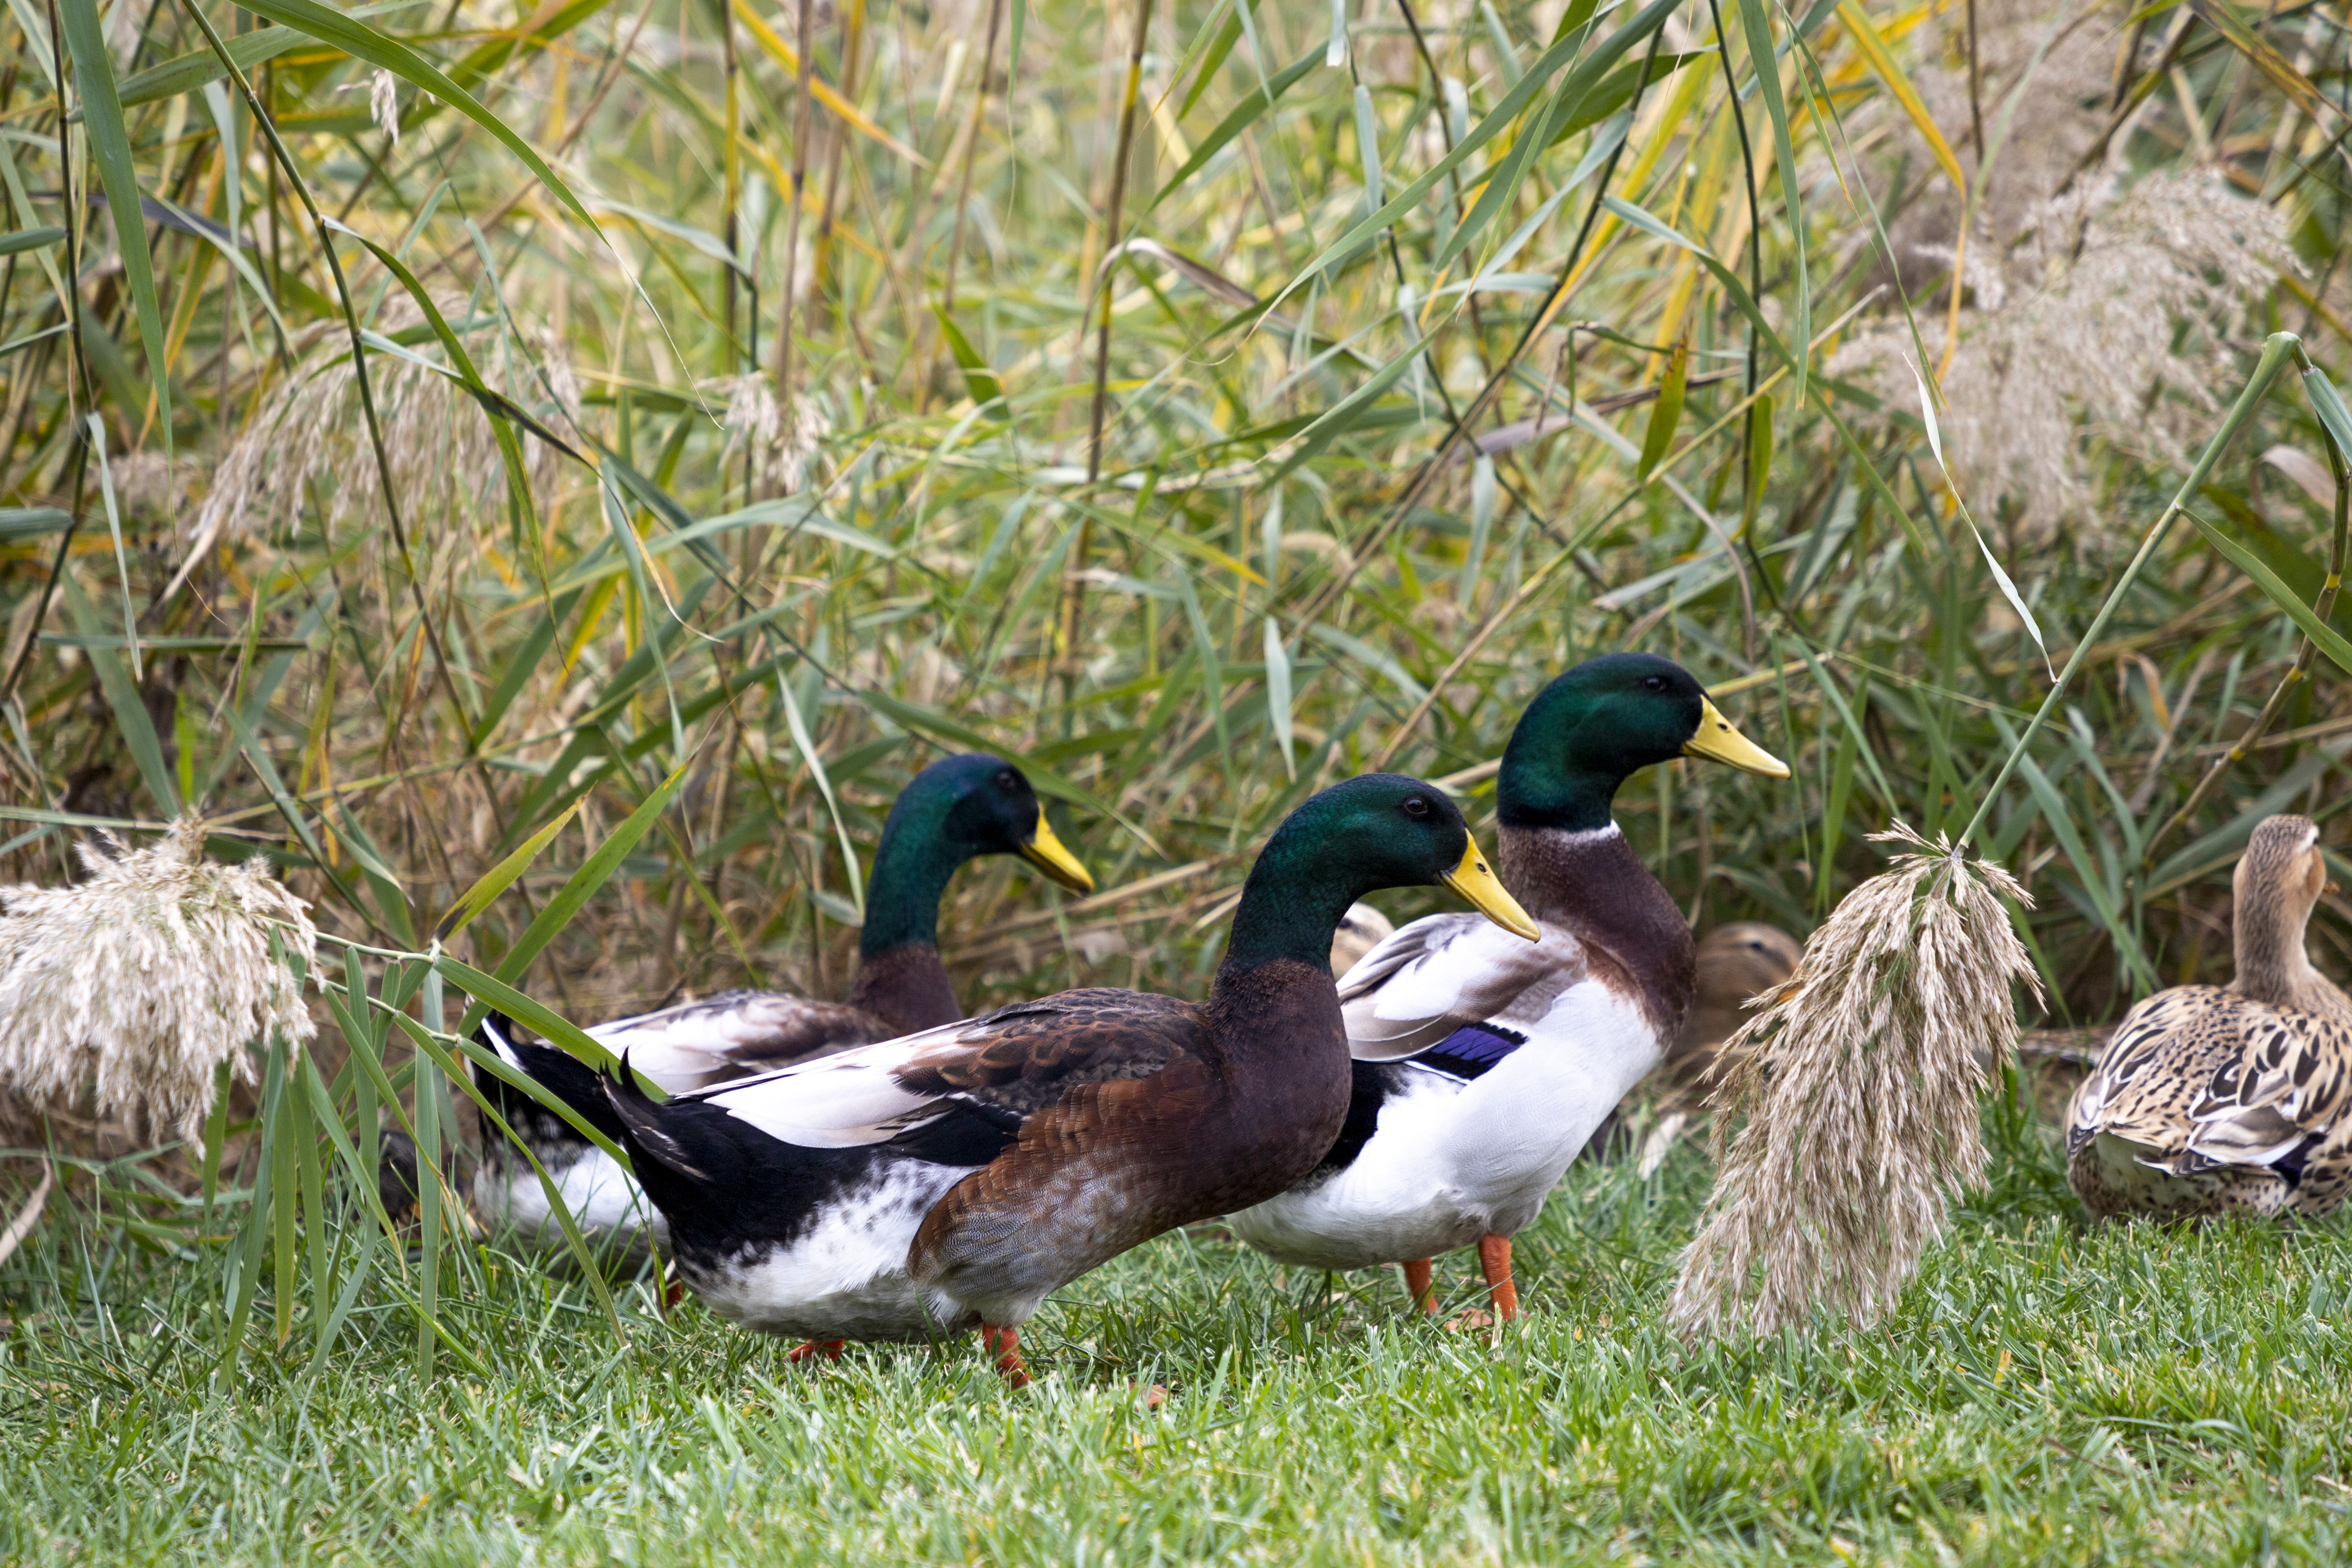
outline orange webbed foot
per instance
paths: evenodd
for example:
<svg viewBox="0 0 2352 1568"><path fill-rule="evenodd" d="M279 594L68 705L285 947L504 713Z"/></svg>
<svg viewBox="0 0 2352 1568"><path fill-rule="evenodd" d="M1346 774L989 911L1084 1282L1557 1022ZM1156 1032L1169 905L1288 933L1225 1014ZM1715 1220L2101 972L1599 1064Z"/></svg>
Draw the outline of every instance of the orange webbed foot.
<svg viewBox="0 0 2352 1568"><path fill-rule="evenodd" d="M1018 1389L1028 1387L1031 1382L1019 1345L1017 1328L983 1324L980 1331L983 1351L993 1354L996 1369L1003 1378L1008 1387Z"/></svg>

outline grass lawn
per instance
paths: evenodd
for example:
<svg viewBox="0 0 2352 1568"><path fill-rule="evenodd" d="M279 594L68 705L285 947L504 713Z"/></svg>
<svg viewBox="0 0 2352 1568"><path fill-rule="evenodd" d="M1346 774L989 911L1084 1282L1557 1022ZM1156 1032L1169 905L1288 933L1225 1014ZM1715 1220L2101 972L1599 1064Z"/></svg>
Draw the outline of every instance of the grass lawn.
<svg viewBox="0 0 2352 1568"><path fill-rule="evenodd" d="M1032 1326L1033 1390L1002 1389L975 1348L862 1348L814 1373L689 1306L666 1327L632 1290L631 1349L619 1348L586 1290L491 1257L491 1284L449 1314L490 1373L415 1375L413 1319L381 1309L310 1378L304 1352L248 1353L233 1394L207 1395L215 1272L89 1249L56 1224L0 1273L0 1308L15 1317L0 1364L0 1559L15 1562L691 1563L1590 1562L2340 1562L2352 1551L2345 1454L2352 1417L2352 1249L2341 1226L2084 1227L2040 1134L1996 1137L1996 1180L1881 1328L1689 1355L1654 1324L1708 1176L1703 1151L1686 1144L1647 1182L1628 1164L1577 1166L1517 1250L1529 1316L1496 1345L1410 1317L1394 1277L1288 1275L1210 1230L1160 1239L1066 1290ZM1466 1303L1477 1289L1468 1254L1444 1260L1440 1284ZM1173 1392L1156 1411L1137 1392L1155 1380Z"/></svg>

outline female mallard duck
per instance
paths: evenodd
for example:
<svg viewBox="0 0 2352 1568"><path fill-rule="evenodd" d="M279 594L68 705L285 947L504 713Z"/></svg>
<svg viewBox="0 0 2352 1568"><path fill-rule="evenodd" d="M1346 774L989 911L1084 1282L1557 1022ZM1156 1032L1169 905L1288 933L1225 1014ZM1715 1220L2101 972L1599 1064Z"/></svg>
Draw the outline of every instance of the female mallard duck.
<svg viewBox="0 0 2352 1568"><path fill-rule="evenodd" d="M2347 1105L2347 1068L2352 1068L2352 1000L2312 966L2305 948L2307 921L2327 881L2315 826L2305 817L2280 815L2258 823L2233 875L2235 978L2227 987L2188 985L2159 991L2131 1008L2068 1109L2068 1181L2095 1215L2179 1218L2231 1213L2319 1216L2336 1209L2352 1183L2352 1105Z"/></svg>
<svg viewBox="0 0 2352 1568"><path fill-rule="evenodd" d="M1636 770L1682 755L1706 757L1774 778L1790 771L1725 721L1690 674L1663 658L1622 653L1591 659L1550 682L1526 711L1508 742L1498 777L1499 867L1504 885L1536 915L1543 935L1535 948L1493 940L1478 921L1443 914L1411 922L1360 961L1339 986L1353 1062L1353 1099L1341 1133L1304 1183L1227 1221L1237 1236L1281 1261L1333 1270L1402 1262L1411 1294L1432 1311L1431 1255L1475 1243L1497 1313L1516 1315L1509 1237L1527 1224L1601 1120L1659 1061L1691 1001L1694 948L1685 921L1610 818L1614 792Z"/></svg>
<svg viewBox="0 0 2352 1568"><path fill-rule="evenodd" d="M806 1338L829 1354L845 1340L906 1341L978 1327L1008 1381L1024 1383L1017 1331L1052 1290L1166 1229L1260 1202L1297 1182L1324 1154L1348 1112L1348 1038L1328 962L1331 937L1352 900L1379 888L1443 883L1530 942L1537 929L1487 869L1456 809L1435 787L1399 775L1364 775L1311 796L1275 832L1248 876L1207 1003L1122 990L1080 989L656 1105L625 1070L606 1087L640 1182L667 1218L680 1276L718 1315L761 1331Z"/></svg>
<svg viewBox="0 0 2352 1568"><path fill-rule="evenodd" d="M1803 956L1803 944L1783 930L1762 921L1732 921L1713 928L1696 946L1696 983L1692 1004L1674 1044L1669 1047L1660 1070L1674 1089L1696 1103L1715 1089L1719 1048L1746 1022L1748 1003L1785 984Z"/></svg>
<svg viewBox="0 0 2352 1568"><path fill-rule="evenodd" d="M951 876L964 861L992 853L1016 854L1067 889L1092 891L1091 876L1053 834L1029 782L1018 768L994 756L965 753L934 763L916 775L891 807L876 853L856 978L845 1002L825 1002L782 993L737 991L593 1027L588 1033L667 1090L683 1092L751 1076L829 1052L931 1028L964 1016L937 946L938 909ZM585 1235L639 1248L641 1226L662 1230L625 1169L559 1116L513 1086L485 1073L482 1089L544 1168ZM535 1246L557 1248L564 1240L530 1163L502 1140L490 1140L474 1185L475 1205L485 1221L511 1226ZM615 1142L621 1131L591 1070L562 1049L519 1040L503 1019L492 1017L482 1037L510 1066L536 1079Z"/></svg>

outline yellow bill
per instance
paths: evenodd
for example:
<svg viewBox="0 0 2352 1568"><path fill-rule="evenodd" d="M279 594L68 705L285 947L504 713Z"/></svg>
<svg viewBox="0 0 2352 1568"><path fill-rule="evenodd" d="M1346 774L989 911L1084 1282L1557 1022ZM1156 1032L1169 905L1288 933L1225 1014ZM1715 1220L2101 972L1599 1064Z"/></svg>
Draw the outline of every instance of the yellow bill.
<svg viewBox="0 0 2352 1568"><path fill-rule="evenodd" d="M1443 884L1470 902L1495 923L1532 942L1541 942L1541 931L1490 869L1473 837L1467 845L1461 862L1440 879Z"/></svg>
<svg viewBox="0 0 2352 1568"><path fill-rule="evenodd" d="M1057 839L1041 810L1033 836L1020 847L1018 853L1058 885L1079 893L1091 893L1095 887L1092 877L1081 862Z"/></svg>
<svg viewBox="0 0 2352 1568"><path fill-rule="evenodd" d="M1784 779L1791 776L1788 764L1755 744L1728 721L1708 699L1702 698L1702 713L1697 731L1684 746L1684 754L1721 762L1742 771L1772 778Z"/></svg>

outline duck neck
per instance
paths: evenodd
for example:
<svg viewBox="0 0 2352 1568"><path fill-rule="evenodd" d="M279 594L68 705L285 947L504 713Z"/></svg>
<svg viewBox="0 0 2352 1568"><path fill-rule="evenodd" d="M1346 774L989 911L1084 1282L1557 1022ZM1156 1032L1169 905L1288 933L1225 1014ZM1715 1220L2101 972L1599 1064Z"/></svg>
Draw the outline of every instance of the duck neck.
<svg viewBox="0 0 2352 1568"><path fill-rule="evenodd" d="M1208 1006L1217 1043L1230 1057L1247 1057L1257 1041L1271 1041L1289 1055L1310 1057L1347 1048L1328 956L1332 935L1360 889L1339 884L1300 863L1300 846L1276 836L1253 867L1234 918L1226 953L1219 967Z"/></svg>
<svg viewBox="0 0 2352 1568"><path fill-rule="evenodd" d="M2352 1000L2311 964L2305 943L2309 908L2295 908L2284 900L2240 900L2235 913L2233 937L2236 973L2231 988L2255 1000L2305 1011L2352 1017Z"/></svg>
<svg viewBox="0 0 2352 1568"><path fill-rule="evenodd" d="M929 823L908 824L895 808L885 828L874 862L860 945L861 960L871 960L896 948L919 944L936 947L938 910L949 882L965 857L952 853Z"/></svg>
<svg viewBox="0 0 2352 1568"><path fill-rule="evenodd" d="M1613 771L1547 762L1539 765L1521 755L1517 731L1507 750L1497 783L1497 820L1500 826L1550 829L1567 833L1595 833L1612 829L1613 795L1626 775Z"/></svg>
<svg viewBox="0 0 2352 1568"><path fill-rule="evenodd" d="M1497 831L1497 871L1506 887L1536 919L1568 929L1588 951L1613 960L1638 994L1646 1017L1664 1035L1676 1031L1696 989L1696 961L1688 924L1667 893L1639 858L1620 828L1610 822L1596 829L1580 830L1504 825Z"/></svg>
<svg viewBox="0 0 2352 1568"><path fill-rule="evenodd" d="M957 1021L965 1014L936 943L925 942L900 944L876 954L862 957L845 1002L879 1019L896 1035L910 1034Z"/></svg>
<svg viewBox="0 0 2352 1568"><path fill-rule="evenodd" d="M1249 875L1233 921L1226 954L1219 969L1220 982L1227 971L1246 970L1286 959L1328 968L1331 938L1356 896L1353 890L1308 877L1285 876L1278 844L1269 846Z"/></svg>
<svg viewBox="0 0 2352 1568"><path fill-rule="evenodd" d="M905 1033L954 1021L963 1015L937 945L938 910L949 882L963 858L950 852L929 823L910 825L894 809L877 848L860 940L860 965L846 1001Z"/></svg>

